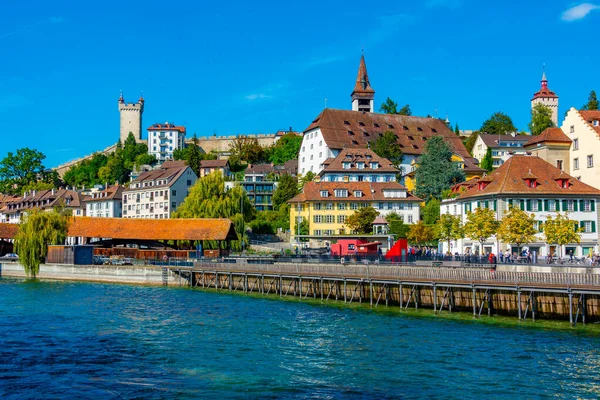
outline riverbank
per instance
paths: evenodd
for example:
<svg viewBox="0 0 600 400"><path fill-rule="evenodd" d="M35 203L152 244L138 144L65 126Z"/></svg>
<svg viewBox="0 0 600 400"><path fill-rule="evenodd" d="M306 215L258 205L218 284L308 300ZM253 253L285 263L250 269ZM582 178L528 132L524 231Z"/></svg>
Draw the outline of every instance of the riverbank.
<svg viewBox="0 0 600 400"><path fill-rule="evenodd" d="M99 265L83 266L64 265L54 264L41 264L38 279L65 280L110 283L119 283L149 285L184 285L188 285L181 278L170 270L164 271L162 267L148 266ZM0 276L20 278L27 278L22 265L18 263L11 262L0 264Z"/></svg>

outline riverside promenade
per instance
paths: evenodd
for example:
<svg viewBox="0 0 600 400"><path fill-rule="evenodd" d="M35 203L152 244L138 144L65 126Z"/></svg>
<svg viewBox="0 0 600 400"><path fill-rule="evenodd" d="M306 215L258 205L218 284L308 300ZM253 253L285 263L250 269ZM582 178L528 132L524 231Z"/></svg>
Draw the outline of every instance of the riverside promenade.
<svg viewBox="0 0 600 400"><path fill-rule="evenodd" d="M491 271L489 265L383 265L272 262L268 264L254 263L250 260L240 258L232 260L206 261L195 262L193 266L101 265L79 266L51 264L42 264L38 277L42 279L72 280L211 288L216 290L285 297L294 296L300 300L311 298L325 302L333 300L366 303L372 306L398 307L401 311L410 308L431 308L435 313L456 311L471 312L477 318L483 313L514 316L522 320L539 318L569 320L572 325L600 320L600 271L596 268L575 267L565 268L519 265L499 265L497 271ZM0 276L25 277L22 266L17 263L2 263L0 267Z"/></svg>

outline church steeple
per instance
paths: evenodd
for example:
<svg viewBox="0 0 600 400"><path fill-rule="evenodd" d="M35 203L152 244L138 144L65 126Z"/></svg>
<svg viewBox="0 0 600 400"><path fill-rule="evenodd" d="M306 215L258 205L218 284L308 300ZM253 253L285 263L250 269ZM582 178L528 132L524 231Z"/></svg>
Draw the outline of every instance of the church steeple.
<svg viewBox="0 0 600 400"><path fill-rule="evenodd" d="M374 108L374 90L371 86L368 75L365 61L364 54L361 57L356 81L354 89L351 95L352 101L352 111L358 111L373 112Z"/></svg>

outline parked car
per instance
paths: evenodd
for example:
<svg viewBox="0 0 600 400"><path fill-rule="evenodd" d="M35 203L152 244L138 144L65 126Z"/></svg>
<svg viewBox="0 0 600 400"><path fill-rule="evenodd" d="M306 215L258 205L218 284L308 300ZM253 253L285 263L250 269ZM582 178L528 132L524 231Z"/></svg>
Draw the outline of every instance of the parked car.
<svg viewBox="0 0 600 400"><path fill-rule="evenodd" d="M13 253L7 253L7 254L1 257L0 256L0 260L9 261L16 261L20 258L19 257L17 254Z"/></svg>

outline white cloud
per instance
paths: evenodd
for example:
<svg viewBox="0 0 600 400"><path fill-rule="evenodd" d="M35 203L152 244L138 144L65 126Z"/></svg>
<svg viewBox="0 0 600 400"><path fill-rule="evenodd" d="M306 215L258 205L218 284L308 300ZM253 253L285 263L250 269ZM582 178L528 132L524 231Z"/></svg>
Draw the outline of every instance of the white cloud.
<svg viewBox="0 0 600 400"><path fill-rule="evenodd" d="M272 96L264 93L254 93L245 96L245 99L251 101L263 99L268 99L272 98Z"/></svg>
<svg viewBox="0 0 600 400"><path fill-rule="evenodd" d="M583 3L572 7L568 9L562 13L561 18L564 21L570 22L579 20L585 18L588 14L594 10L600 9L600 5L589 3Z"/></svg>

